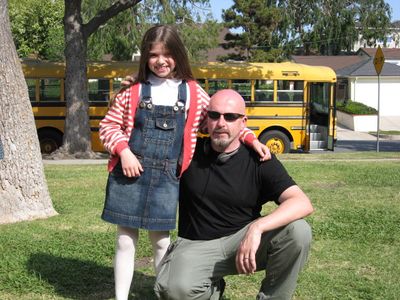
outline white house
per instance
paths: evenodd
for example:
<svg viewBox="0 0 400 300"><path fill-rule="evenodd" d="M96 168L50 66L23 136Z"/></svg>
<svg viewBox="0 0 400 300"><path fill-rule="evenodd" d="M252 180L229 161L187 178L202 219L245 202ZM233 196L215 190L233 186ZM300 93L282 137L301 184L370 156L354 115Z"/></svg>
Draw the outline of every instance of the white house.
<svg viewBox="0 0 400 300"><path fill-rule="evenodd" d="M379 81L373 62L373 58L369 58L361 63L350 66L336 71L338 78L346 78L348 83L348 99L366 104L367 105L378 109L378 94L380 99L379 109L381 117L388 116L400 116L400 66L385 62L379 77Z"/></svg>
<svg viewBox="0 0 400 300"><path fill-rule="evenodd" d="M376 48L361 48L356 55L332 56L292 56L294 62L312 65L328 66L334 69L337 75L338 81L336 90L337 100L351 100L363 103L374 108L378 109L378 77L373 62L373 58L376 52ZM380 85L380 116L391 116L400 117L400 48L382 48L385 58L385 62L379 77Z"/></svg>

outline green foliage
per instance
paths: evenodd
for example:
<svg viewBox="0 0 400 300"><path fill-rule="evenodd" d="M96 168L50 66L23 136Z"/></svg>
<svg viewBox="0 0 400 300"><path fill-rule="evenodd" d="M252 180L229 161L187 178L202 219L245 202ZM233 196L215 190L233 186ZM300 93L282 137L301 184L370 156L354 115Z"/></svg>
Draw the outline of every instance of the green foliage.
<svg viewBox="0 0 400 300"><path fill-rule="evenodd" d="M234 48L239 50L239 59L249 61L261 60L274 61L279 59L281 52L277 51L271 52L272 46L273 33L277 28L278 25L282 20L283 11L279 8L266 4L266 1L262 0L249 1L243 0L235 0L232 7L223 11L223 18L226 26L230 28L241 29L242 33L232 34L227 34L225 40L227 41L226 48Z"/></svg>
<svg viewBox="0 0 400 300"><path fill-rule="evenodd" d="M39 58L51 60L59 60L63 58L64 43L63 24L64 2L61 0L50 1L46 0L9 0L9 11L12 33L19 57L24 57L33 56Z"/></svg>
<svg viewBox="0 0 400 300"><path fill-rule="evenodd" d="M239 53L235 56L227 57L223 59L232 58L250 61L278 61L286 58L295 52L305 54L338 55L343 51L351 52L354 44L362 34L368 45L375 45L377 40L385 40L389 31L391 14L389 5L382 0L340 0L334 1L316 0L285 0L265 1L259 0L255 1L235 0L233 6L222 13L226 26L232 29L240 29L239 33L226 35L227 48L235 48Z"/></svg>
<svg viewBox="0 0 400 300"><path fill-rule="evenodd" d="M200 0L188 2L172 1L146 0L112 18L89 37L87 59L92 60L104 60L107 56L115 60L130 60L133 54L138 52L142 36L147 29L153 24L161 23L168 24L177 24L192 62L205 60L207 50L217 46L218 31L220 27L212 17L210 12L204 13L209 6L209 0ZM45 0L10 0L10 17L13 35L19 56L24 57L32 56L37 58L49 60L64 60L64 33L63 28L64 0L51 1ZM90 0L82 1L82 18L85 25L101 11L107 9L114 1Z"/></svg>
<svg viewBox="0 0 400 300"><path fill-rule="evenodd" d="M377 114L377 110L376 109L366 105L362 103L349 100L344 102L337 103L337 108L338 110L349 114L360 115L373 115Z"/></svg>
<svg viewBox="0 0 400 300"><path fill-rule="evenodd" d="M316 20L311 30L312 44L314 48L322 55L338 55L342 50L346 50L350 51L354 43L357 39L356 20L356 9L354 1L339 0L337 1L320 1L319 8L315 13L316 15Z"/></svg>
<svg viewBox="0 0 400 300"><path fill-rule="evenodd" d="M88 43L88 58L91 60L102 60L107 55L111 55L113 60L130 60L133 54L139 51L141 40L146 30L153 24L176 24L179 30L192 62L195 62L204 60L207 50L217 46L218 31L220 27L212 18L210 13L203 15L204 9L209 7L209 1L205 0L188 2L174 1L145 0L141 2L132 8L122 12L110 20L90 37ZM95 1L84 1L82 9L83 13L83 20L86 22L95 16L98 11L106 8L110 3L103 1L97 0Z"/></svg>
<svg viewBox="0 0 400 300"><path fill-rule="evenodd" d="M109 20L92 34L88 39L87 54L88 60L104 60L107 55L112 57L113 60L129 60L132 58L132 54L138 51L139 38L134 19L135 21L136 8L134 7L123 11ZM106 9L113 3L110 1L95 0L87 1L82 1L82 18L84 23L88 22L93 18L101 11Z"/></svg>
<svg viewBox="0 0 400 300"><path fill-rule="evenodd" d="M400 163L397 153L355 152L349 153L308 154L281 154L280 159L293 177L311 199L315 208L314 214L307 218L313 229L313 240L311 253L306 269L301 273L294 300L323 299L397 299L400 294L400 284L397 279L400 271L400 264L392 263L400 260L400 236L398 229L400 192L398 184L400 180ZM106 165L45 165L45 172L53 204L60 215L47 219L0 226L0 299L14 300L49 299L110 299L114 297L114 290L112 264L115 242L115 226L102 221L100 217L104 199L104 192L107 176ZM155 299L152 287L155 279L151 261L151 246L146 233L141 230L136 256L136 267L131 294L131 299ZM236 300L254 299L265 272L258 272L250 276L228 276L224 299ZM268 203L264 208L265 214L276 206Z"/></svg>
<svg viewBox="0 0 400 300"><path fill-rule="evenodd" d="M221 27L221 26L214 21L209 20L199 26L198 24L188 24L183 26L179 26L179 31L187 51L189 58L189 60L193 63L206 61L207 55L209 49L214 48L218 46L218 33Z"/></svg>
<svg viewBox="0 0 400 300"><path fill-rule="evenodd" d="M377 46L377 40L382 40L386 43L387 28L390 27L391 9L389 5L383 0L366 0L360 2L359 10L359 14L360 32L362 34L363 38L368 46L373 47Z"/></svg>

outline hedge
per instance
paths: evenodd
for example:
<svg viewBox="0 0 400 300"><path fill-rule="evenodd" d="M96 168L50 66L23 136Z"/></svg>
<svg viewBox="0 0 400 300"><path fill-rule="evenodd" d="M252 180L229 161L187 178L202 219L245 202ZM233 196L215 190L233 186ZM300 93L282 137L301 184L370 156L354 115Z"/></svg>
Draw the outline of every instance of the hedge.
<svg viewBox="0 0 400 300"><path fill-rule="evenodd" d="M377 114L377 110L376 109L366 105L362 103L349 100L350 101L346 101L339 103L337 103L337 110L350 114L359 115L372 115Z"/></svg>

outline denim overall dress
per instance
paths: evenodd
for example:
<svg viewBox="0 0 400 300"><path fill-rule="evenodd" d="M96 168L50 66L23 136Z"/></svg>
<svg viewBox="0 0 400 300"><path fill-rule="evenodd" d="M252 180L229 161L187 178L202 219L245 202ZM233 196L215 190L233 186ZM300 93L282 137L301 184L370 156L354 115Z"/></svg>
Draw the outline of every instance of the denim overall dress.
<svg viewBox="0 0 400 300"><path fill-rule="evenodd" d="M102 219L111 223L133 228L164 231L174 229L176 225L176 213L179 193L178 166L178 160L181 153L185 120L185 105L187 97L186 84L184 80L178 87L178 99L174 106L153 105L151 97L151 83L142 83L141 98L135 114L134 128L129 141L129 147L141 163L144 171L140 176L129 178L123 175L120 161L109 175L106 190L106 197L104 209L102 215Z"/></svg>

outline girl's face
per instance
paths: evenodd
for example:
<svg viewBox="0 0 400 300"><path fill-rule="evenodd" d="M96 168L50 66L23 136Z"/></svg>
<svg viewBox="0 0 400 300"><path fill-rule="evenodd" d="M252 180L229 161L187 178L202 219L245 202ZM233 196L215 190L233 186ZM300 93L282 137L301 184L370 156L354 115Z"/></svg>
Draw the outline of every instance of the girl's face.
<svg viewBox="0 0 400 300"><path fill-rule="evenodd" d="M162 43L154 43L150 51L149 55L148 66L151 71L158 77L165 78L173 78L173 72L175 69L176 63L172 56Z"/></svg>

